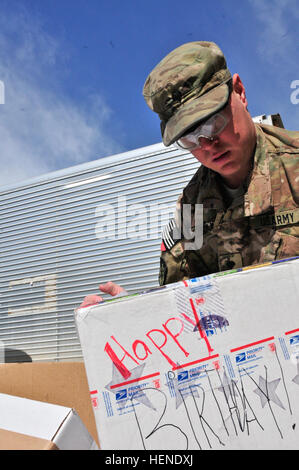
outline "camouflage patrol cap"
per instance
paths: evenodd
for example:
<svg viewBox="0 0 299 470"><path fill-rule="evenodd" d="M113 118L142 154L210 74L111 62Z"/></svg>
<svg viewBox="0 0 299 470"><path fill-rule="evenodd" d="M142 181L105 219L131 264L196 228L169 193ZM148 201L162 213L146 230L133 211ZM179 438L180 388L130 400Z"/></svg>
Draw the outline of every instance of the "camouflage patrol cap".
<svg viewBox="0 0 299 470"><path fill-rule="evenodd" d="M161 120L161 131L164 145L169 146L181 136L190 128L198 122L207 118L219 110L227 103L229 96L229 88L227 83L231 78L224 55L218 46L212 42L199 41L184 44L171 52L155 67L148 77L144 85L143 92L144 97L149 107L158 114Z"/></svg>

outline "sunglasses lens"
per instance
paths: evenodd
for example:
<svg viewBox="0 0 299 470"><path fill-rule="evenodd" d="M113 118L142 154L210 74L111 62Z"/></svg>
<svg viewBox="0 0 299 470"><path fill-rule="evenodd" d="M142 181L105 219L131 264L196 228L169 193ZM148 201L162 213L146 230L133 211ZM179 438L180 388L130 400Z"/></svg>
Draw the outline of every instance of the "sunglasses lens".
<svg viewBox="0 0 299 470"><path fill-rule="evenodd" d="M197 130L200 134L201 135L209 137L213 137L218 134L223 130L227 123L228 122L224 115L218 113L207 120L203 125L199 126Z"/></svg>
<svg viewBox="0 0 299 470"><path fill-rule="evenodd" d="M187 136L180 138L177 142L180 147L184 149L188 149L193 148L196 146L196 140L194 136L192 135L187 135Z"/></svg>
<svg viewBox="0 0 299 470"><path fill-rule="evenodd" d="M213 139L217 135L221 133L228 123L228 119L221 113L217 113L211 117L204 123L198 126L196 130L182 137L177 141L177 145L181 148L186 149L190 149L200 147L200 138L203 137L207 139Z"/></svg>

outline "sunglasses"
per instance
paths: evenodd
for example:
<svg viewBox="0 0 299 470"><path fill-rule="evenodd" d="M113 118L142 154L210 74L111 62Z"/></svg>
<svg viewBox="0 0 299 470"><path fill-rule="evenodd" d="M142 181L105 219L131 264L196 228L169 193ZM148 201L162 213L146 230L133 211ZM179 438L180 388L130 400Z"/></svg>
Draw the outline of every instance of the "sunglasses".
<svg viewBox="0 0 299 470"><path fill-rule="evenodd" d="M195 130L184 135L178 139L175 143L176 146L182 149L192 150L193 149L202 147L200 141L201 138L204 138L213 141L216 136L222 132L227 125L229 120L222 111L213 115L206 121L197 126Z"/></svg>

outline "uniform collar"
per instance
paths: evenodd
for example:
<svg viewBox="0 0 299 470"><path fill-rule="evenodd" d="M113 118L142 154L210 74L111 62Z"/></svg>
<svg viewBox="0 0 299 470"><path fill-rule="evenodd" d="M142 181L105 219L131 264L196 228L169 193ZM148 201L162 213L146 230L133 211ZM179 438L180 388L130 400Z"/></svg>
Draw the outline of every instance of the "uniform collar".
<svg viewBox="0 0 299 470"><path fill-rule="evenodd" d="M217 173L203 166L202 165L189 183L185 188L183 192L183 198L184 202L193 204L198 203L204 203L206 208L213 208L218 210L222 210L225 208L224 199L224 193L220 179Z"/></svg>

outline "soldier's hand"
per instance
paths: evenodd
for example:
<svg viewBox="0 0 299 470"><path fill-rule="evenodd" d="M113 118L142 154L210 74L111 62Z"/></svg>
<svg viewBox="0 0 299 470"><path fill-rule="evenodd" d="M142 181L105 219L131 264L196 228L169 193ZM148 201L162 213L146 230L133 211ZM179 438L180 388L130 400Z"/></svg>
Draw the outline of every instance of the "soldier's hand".
<svg viewBox="0 0 299 470"><path fill-rule="evenodd" d="M99 288L103 293L108 294L112 296L116 296L122 293L122 292L126 293L125 289L118 285L110 281L109 280L106 284L100 284ZM80 306L80 308L89 306L97 304L102 301L103 301L103 297L100 296L95 294L91 294L86 296Z"/></svg>

